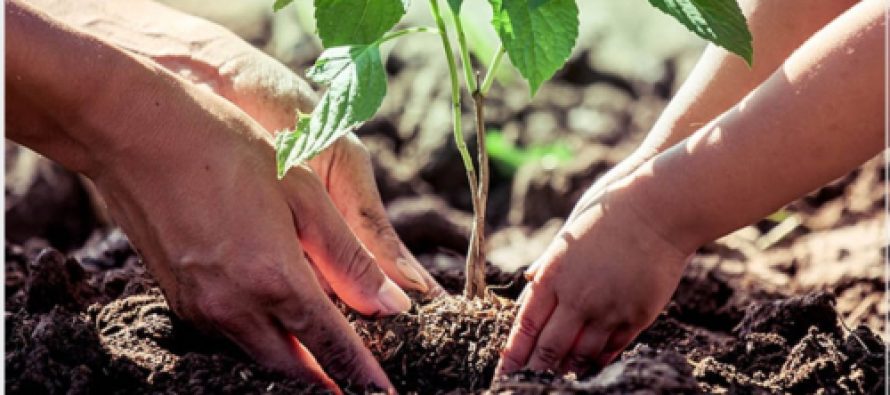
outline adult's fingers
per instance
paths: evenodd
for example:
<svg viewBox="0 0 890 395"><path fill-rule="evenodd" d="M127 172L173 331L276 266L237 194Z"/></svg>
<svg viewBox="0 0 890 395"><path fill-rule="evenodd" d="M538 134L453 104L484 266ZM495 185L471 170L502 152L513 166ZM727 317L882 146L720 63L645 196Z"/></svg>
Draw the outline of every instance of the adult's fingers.
<svg viewBox="0 0 890 395"><path fill-rule="evenodd" d="M233 341L254 359L265 366L310 383L316 383L334 391L338 387L325 373L312 356L298 341L279 324L267 317L254 320L240 322L239 327L252 322L253 328L249 331L239 331L232 328L220 327L219 330Z"/></svg>
<svg viewBox="0 0 890 395"><path fill-rule="evenodd" d="M374 385L386 389L392 389L392 385L379 365L331 301L324 296L316 297L321 292L309 293L306 299L292 301L278 310L277 316L284 328L298 338L314 356L318 364L334 379L343 383L362 385Z"/></svg>
<svg viewBox="0 0 890 395"><path fill-rule="evenodd" d="M600 354L610 337L609 332L595 326L588 324L582 331L575 344L573 349L565 359L563 364L564 370L581 374L587 371Z"/></svg>
<svg viewBox="0 0 890 395"><path fill-rule="evenodd" d="M412 289L426 293L440 294L444 292L442 288L405 247L390 222L380 197L372 169L372 164L368 152L356 137L350 134L342 138L324 154L319 156L310 164L325 183L332 200L350 228L370 252L384 273L405 289Z"/></svg>
<svg viewBox="0 0 890 395"><path fill-rule="evenodd" d="M584 325L582 318L577 311L561 303L554 310L538 337L531 355L526 365L530 369L538 371L551 370L556 371L564 357L569 353Z"/></svg>
<svg viewBox="0 0 890 395"><path fill-rule="evenodd" d="M306 259L314 274L316 279L318 280L319 284L326 294L330 295L334 295L336 294L331 286L317 266L312 262L311 257L305 256Z"/></svg>
<svg viewBox="0 0 890 395"><path fill-rule="evenodd" d="M365 248L355 237L328 197L324 187L311 171L303 167L297 167L292 169L284 181L301 244L313 262L340 298L349 305L364 314L370 315L381 314L393 314L405 311L410 308L411 302L407 295L394 283L381 272L374 260Z"/></svg>
<svg viewBox="0 0 890 395"><path fill-rule="evenodd" d="M525 365L534 348L537 339L540 333L556 305L556 298L552 290L538 283L529 283L526 302L521 306L496 369L496 377L516 371Z"/></svg>

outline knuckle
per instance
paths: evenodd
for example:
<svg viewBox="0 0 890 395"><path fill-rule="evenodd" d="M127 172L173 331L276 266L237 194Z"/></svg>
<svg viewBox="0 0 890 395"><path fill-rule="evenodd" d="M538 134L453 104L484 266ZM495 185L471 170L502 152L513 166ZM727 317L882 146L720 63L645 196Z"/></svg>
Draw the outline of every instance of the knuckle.
<svg viewBox="0 0 890 395"><path fill-rule="evenodd" d="M381 212L373 207L362 207L359 211L362 221L362 225L366 228L371 230L374 234L393 241L397 241L398 237L396 232L385 212Z"/></svg>
<svg viewBox="0 0 890 395"><path fill-rule="evenodd" d="M350 243L351 245L341 250L339 262L342 266L344 276L347 280L356 281L361 281L369 278L372 272L374 265L373 261L369 254L365 251L363 247L357 243Z"/></svg>
<svg viewBox="0 0 890 395"><path fill-rule="evenodd" d="M558 362L560 358L560 354L558 350L551 346L546 344L542 345L539 344L535 350L535 358L543 364L549 366L554 366Z"/></svg>
<svg viewBox="0 0 890 395"><path fill-rule="evenodd" d="M322 319L316 312L307 306L303 306L298 314L289 314L286 319L280 318L281 320L286 322L286 328L297 336L300 337L300 336L312 333L316 328L318 321Z"/></svg>
<svg viewBox="0 0 890 395"><path fill-rule="evenodd" d="M202 321L214 327L228 327L237 321L237 314L222 298L208 297L203 297L195 304Z"/></svg>
<svg viewBox="0 0 890 395"><path fill-rule="evenodd" d="M293 300L297 296L294 287L286 275L285 258L281 257L257 255L248 261L250 266L242 269L239 274L240 278L236 279L239 292L243 294L259 304L269 306L275 306L285 302Z"/></svg>
<svg viewBox="0 0 890 395"><path fill-rule="evenodd" d="M324 348L318 357L319 362L331 376L338 380L346 380L354 382L361 380L362 374L358 353L352 346L346 343L328 340L332 342Z"/></svg>
<svg viewBox="0 0 890 395"><path fill-rule="evenodd" d="M532 339L536 338L540 330L540 325L530 318L531 317L524 316L519 318L519 325L517 329L518 333L523 336Z"/></svg>
<svg viewBox="0 0 890 395"><path fill-rule="evenodd" d="M276 306L291 300L295 297L295 293L289 283L284 279L280 277L273 277L249 282L248 292L252 298L263 305Z"/></svg>

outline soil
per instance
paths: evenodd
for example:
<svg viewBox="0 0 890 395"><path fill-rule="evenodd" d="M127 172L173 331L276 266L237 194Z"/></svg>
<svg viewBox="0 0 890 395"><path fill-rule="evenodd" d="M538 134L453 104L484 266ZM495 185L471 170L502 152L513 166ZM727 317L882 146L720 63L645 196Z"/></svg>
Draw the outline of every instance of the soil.
<svg viewBox="0 0 890 395"><path fill-rule="evenodd" d="M619 59L651 59L649 52L619 57L600 48L657 51L637 45L604 45L631 33L607 29L660 29L658 20L595 31L566 68L529 100L525 86L494 84L486 121L519 148L564 143L574 154L558 167L544 161L531 161L511 170L495 163L488 213L491 297L483 301L451 297L417 302L407 314L374 321L343 311L400 391L423 393L751 393L871 394L884 391L887 303L884 283L885 239L884 197L887 175L879 158L766 219L702 248L692 259L673 298L658 319L613 364L579 377L524 371L492 382L493 370L516 312L515 300L524 285L522 269L538 257L587 185L629 153L644 135L701 47L684 47L628 74ZM321 391L256 365L227 340L199 332L174 316L124 234L107 222L82 180L23 149L7 144L5 272L6 390L9 394L272 393L315 393ZM407 41L388 56L389 94L379 116L357 131L370 150L378 183L392 223L411 251L453 296L459 294L463 283L462 266L470 222L468 193L458 154L450 140L447 70L427 61L441 55L435 42ZM318 52L307 40L281 44L269 28L250 41L267 48L297 48L299 52L284 61L299 70L310 64ZM617 7L632 22L644 17L622 2L599 2L592 8ZM300 37L299 32L286 31L283 37Z"/></svg>
<svg viewBox="0 0 890 395"><path fill-rule="evenodd" d="M515 283L482 301L451 297L416 303L409 313L382 319L366 319L344 309L353 326L402 392L432 392L549 393L628 393L647 390L657 393L817 393L876 393L884 388L884 341L865 324L851 330L843 326L834 295L823 291L791 296L752 286L736 289L737 279L697 258L683 279L683 283L662 316L614 363L586 377L560 377L547 373L521 372L491 384L493 370L515 314L514 298L521 278L492 269L489 281ZM131 250L127 254L115 249L123 235L115 231L88 247L94 256L80 259L66 256L50 248L25 248L7 243L6 372L8 393L313 393L319 391L256 365L229 342L196 331L173 315L160 293ZM453 293L461 283L454 272L433 271Z"/></svg>

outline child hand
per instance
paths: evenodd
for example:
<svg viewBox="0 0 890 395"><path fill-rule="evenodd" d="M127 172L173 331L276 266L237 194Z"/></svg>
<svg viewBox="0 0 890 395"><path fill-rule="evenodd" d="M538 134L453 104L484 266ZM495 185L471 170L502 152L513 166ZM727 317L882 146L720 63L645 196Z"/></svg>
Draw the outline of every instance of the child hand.
<svg viewBox="0 0 890 395"><path fill-rule="evenodd" d="M604 194L588 195L580 201L573 216L545 252L526 274L531 279L520 301L522 305L496 371L496 377L521 369L582 372L592 364L603 366L613 359L645 328L651 324L669 300L678 283L687 258L693 251L681 251L652 225L653 215L635 208L629 190L612 190Z"/></svg>

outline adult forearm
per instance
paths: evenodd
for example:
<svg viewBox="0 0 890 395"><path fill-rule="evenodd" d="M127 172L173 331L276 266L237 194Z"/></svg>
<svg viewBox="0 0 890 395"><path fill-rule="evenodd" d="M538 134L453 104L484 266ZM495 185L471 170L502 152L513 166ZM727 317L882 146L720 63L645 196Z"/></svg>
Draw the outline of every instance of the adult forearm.
<svg viewBox="0 0 890 395"><path fill-rule="evenodd" d="M647 162L617 189L629 190L643 213L650 213L666 237L677 237L679 246L690 249L756 220L796 198L849 171L883 149L884 96L881 83L884 77L884 6L880 0L859 3L810 39L797 51L764 83L733 108L704 127L683 143Z"/></svg>
<svg viewBox="0 0 890 395"><path fill-rule="evenodd" d="M135 96L148 98L152 96L159 81L152 82L152 67L106 43L56 20L20 0L6 0L5 7L7 43L6 56L7 137L32 148L76 171L87 172L98 166L102 156L109 154L129 139L126 129L114 127L117 121L134 116L148 100L126 100ZM124 105L125 101L137 105Z"/></svg>
<svg viewBox="0 0 890 395"><path fill-rule="evenodd" d="M52 17L64 23L94 35L130 52L155 59L188 58L203 62L210 67L219 67L227 60L223 53L203 50L228 32L223 28L213 23L178 11L151 0L129 0L125 1L105 0L83 0L75 2L64 0L25 0L30 4L46 12Z"/></svg>
<svg viewBox="0 0 890 395"><path fill-rule="evenodd" d="M307 83L293 74L287 67L272 59L221 26L206 20L192 16L150 0L86 0L74 2L66 0L27 0L60 20L144 59L148 59L187 80L210 89L239 107L271 132L293 127L294 111L310 112L315 105L316 95Z"/></svg>

